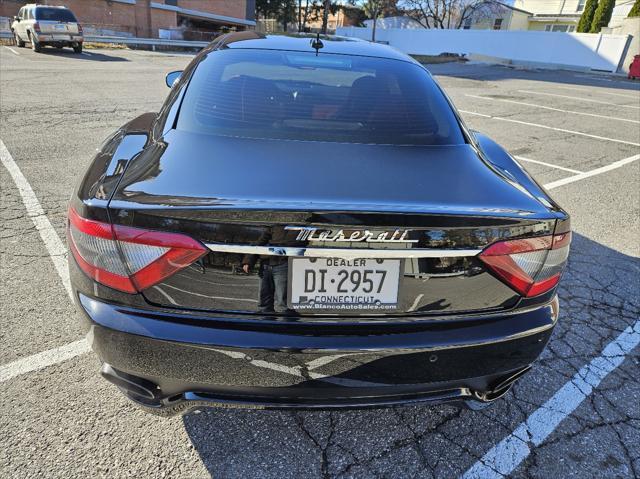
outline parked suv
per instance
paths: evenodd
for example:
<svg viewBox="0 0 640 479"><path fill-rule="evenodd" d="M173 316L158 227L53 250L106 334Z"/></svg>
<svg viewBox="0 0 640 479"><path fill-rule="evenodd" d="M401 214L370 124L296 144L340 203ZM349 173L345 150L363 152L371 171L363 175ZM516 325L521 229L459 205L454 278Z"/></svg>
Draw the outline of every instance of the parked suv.
<svg viewBox="0 0 640 479"><path fill-rule="evenodd" d="M82 53L83 31L81 26L72 11L65 7L28 4L21 8L11 27L17 46L24 47L26 42L30 43L34 52L40 52L43 46L50 45L59 48L66 47L72 47L75 53Z"/></svg>

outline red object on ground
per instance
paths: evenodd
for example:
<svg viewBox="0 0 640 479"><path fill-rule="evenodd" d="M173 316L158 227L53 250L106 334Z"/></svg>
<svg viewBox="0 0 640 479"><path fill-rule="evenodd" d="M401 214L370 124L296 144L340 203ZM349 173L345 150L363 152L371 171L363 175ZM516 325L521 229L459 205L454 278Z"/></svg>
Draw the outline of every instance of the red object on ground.
<svg viewBox="0 0 640 479"><path fill-rule="evenodd" d="M636 55L635 54L634 59L630 65L629 70L628 78L633 79L640 78L640 55Z"/></svg>

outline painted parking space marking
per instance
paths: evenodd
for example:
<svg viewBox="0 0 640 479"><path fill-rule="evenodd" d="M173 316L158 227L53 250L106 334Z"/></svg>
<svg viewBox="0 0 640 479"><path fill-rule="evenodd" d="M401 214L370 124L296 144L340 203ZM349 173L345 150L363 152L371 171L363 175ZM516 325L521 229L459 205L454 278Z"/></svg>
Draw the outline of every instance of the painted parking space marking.
<svg viewBox="0 0 640 479"><path fill-rule="evenodd" d="M640 109L640 106L634 105L630 105L618 104L610 102L579 97L563 95L544 92L535 91L527 90L517 90L518 92L530 94L541 95L570 99L578 100L584 102L594 103L607 105L616 107L627 108Z"/></svg>
<svg viewBox="0 0 640 479"><path fill-rule="evenodd" d="M513 472L529 455L533 447L540 446L562 421L570 415L599 385L604 378L621 364L627 356L640 342L640 319L635 324L626 328L618 337L607 345L599 356L583 367L548 400L521 423L507 436L492 448L463 475L462 479L477 479L503 478Z"/></svg>
<svg viewBox="0 0 640 479"><path fill-rule="evenodd" d="M545 184L544 187L549 190L571 183L595 176L621 167L631 163L640 159L640 154L620 160L608 165L586 172L581 173L577 175L568 177Z"/></svg>
<svg viewBox="0 0 640 479"><path fill-rule="evenodd" d="M9 173L18 189L27 213L41 237L57 272L68 295L72 299L72 293L67 266L66 249L54 228L51 224L30 185L11 156L3 141L0 138L0 161ZM41 369L65 361L81 354L87 353L90 349L85 338L77 341L14 361L0 367L0 383L16 376Z"/></svg>
<svg viewBox="0 0 640 479"><path fill-rule="evenodd" d="M616 92L612 92L605 90L599 89L594 91L592 88L585 88L577 86L555 85L554 84L554 88L566 89L569 90L586 92L610 95L629 99L640 100L640 90L635 90L636 95L623 94Z"/></svg>
<svg viewBox="0 0 640 479"><path fill-rule="evenodd" d="M0 383L4 382L18 376L45 368L68 360L80 355L90 352L90 345L85 338L80 340L66 344L60 347L44 351L0 366Z"/></svg>
<svg viewBox="0 0 640 479"><path fill-rule="evenodd" d="M640 124L640 120L636 120L630 119L590 113L567 110L536 104L500 98L501 99L477 95L465 94L465 96L473 98L515 104L537 108L566 113L571 114L587 116L611 120Z"/></svg>
<svg viewBox="0 0 640 479"><path fill-rule="evenodd" d="M605 78L593 75L577 74L576 74L572 76L579 78L584 78L595 81L608 82L617 82L620 80L616 80L609 78Z"/></svg>
<svg viewBox="0 0 640 479"><path fill-rule="evenodd" d="M546 162L531 159L520 156L514 156L517 160L541 165L573 173L578 174L582 174L582 171L564 167Z"/></svg>
<svg viewBox="0 0 640 479"><path fill-rule="evenodd" d="M18 56L20 56L20 53L15 50L14 49L7 46L5 46L5 48L12 52L14 54Z"/></svg>
<svg viewBox="0 0 640 479"><path fill-rule="evenodd" d="M594 135L582 132L560 128L552 127L545 125L507 118L489 115L471 111L458 109L459 112L496 120L509 122L540 128L552 130L596 139L634 146L640 146L640 143L632 142L624 140L610 138L597 135Z"/></svg>
<svg viewBox="0 0 640 479"><path fill-rule="evenodd" d="M57 272L68 295L73 300L66 258L67 252L65 247L54 228L50 222L29 183L15 162L2 140L0 138L0 160L9 173L18 189L29 218L30 218L41 237Z"/></svg>

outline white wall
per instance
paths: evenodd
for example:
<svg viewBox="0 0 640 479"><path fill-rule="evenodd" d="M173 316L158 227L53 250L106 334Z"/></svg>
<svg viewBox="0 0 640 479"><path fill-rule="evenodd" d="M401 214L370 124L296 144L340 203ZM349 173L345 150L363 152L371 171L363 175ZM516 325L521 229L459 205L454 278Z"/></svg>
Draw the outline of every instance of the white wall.
<svg viewBox="0 0 640 479"><path fill-rule="evenodd" d="M630 35L561 33L530 31L458 30L425 29L421 30L390 29L376 31L376 40L384 42L408 54L421 55L437 55L445 52L463 54L475 54L526 63L538 63L552 66L599 70L616 72ZM371 40L371 30L366 28L347 27L338 29L337 34Z"/></svg>
<svg viewBox="0 0 640 479"><path fill-rule="evenodd" d="M412 18L404 16L397 16L391 17L380 18L376 20L376 28L381 29L400 28L411 29L424 28L419 22ZM373 20L369 19L364 21L365 27L372 28Z"/></svg>

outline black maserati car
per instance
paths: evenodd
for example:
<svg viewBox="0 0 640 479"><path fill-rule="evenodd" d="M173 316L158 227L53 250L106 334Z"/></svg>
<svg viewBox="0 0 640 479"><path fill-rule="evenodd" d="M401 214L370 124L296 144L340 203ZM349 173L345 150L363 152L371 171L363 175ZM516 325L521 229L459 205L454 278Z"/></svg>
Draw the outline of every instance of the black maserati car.
<svg viewBox="0 0 640 479"><path fill-rule="evenodd" d="M505 150L485 135L469 130L445 94L423 65L389 47L346 38L311 36L269 36L245 31L223 36L199 53L184 71L171 73L165 78L171 90L160 112L144 114L121 127L104 142L71 198L68 217L69 266L76 301L88 326L91 344L103 364L101 374L143 409L162 415L181 413L203 406L266 408L343 408L451 401L480 408L504 395L542 353L558 318L557 289L568 255L571 236L569 217Z"/></svg>

